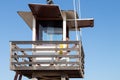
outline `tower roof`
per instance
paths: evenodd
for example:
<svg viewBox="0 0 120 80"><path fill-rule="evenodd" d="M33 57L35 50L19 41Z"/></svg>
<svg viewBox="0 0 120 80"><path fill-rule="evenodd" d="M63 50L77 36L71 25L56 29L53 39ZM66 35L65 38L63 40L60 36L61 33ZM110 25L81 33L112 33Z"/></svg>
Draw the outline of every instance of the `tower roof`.
<svg viewBox="0 0 120 80"><path fill-rule="evenodd" d="M69 29L73 29L74 31L75 27L75 19L76 19L78 28L91 27L95 26L92 24L94 24L94 20L93 18L85 19L77 19L79 18L77 14L76 18L75 17L74 12L75 14L74 10L61 10L60 11L59 6L55 5L48 5L44 4L46 5L40 4L29 4L29 6L31 10L31 12L19 11L18 13L28 25L32 30L33 18L34 16L36 20L63 20L63 14L64 14L66 15L67 27L69 27Z"/></svg>

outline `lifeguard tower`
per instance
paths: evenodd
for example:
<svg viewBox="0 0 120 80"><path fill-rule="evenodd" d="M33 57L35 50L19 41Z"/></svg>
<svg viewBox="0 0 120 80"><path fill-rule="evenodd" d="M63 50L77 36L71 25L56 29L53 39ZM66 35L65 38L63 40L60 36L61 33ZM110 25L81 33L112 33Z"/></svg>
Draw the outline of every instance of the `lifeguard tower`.
<svg viewBox="0 0 120 80"><path fill-rule="evenodd" d="M81 29L79 28L89 27L93 27L93 24L94 20L90 18L91 19L79 19L78 15L77 14L74 10L61 10L58 5L52 4L29 4L29 6L31 10L30 12L20 11L18 13L28 25L29 27L32 31L33 37L32 35L33 39L32 41L10 41L10 55L11 53L10 60L10 69L16 72L16 74L14 80L18 80L22 80L22 75L32 80L69 80L69 78L83 78L84 76L84 52L83 47L81 41L76 39L72 40L71 41L72 36L69 36L70 31L78 31ZM20 75L18 79L17 78L18 75Z"/></svg>

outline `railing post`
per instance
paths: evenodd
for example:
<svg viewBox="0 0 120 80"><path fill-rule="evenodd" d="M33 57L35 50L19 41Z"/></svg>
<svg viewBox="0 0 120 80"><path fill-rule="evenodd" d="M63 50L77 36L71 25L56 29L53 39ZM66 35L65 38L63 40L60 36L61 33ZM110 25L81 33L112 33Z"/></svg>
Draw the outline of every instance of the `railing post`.
<svg viewBox="0 0 120 80"><path fill-rule="evenodd" d="M81 53L82 55L81 50L81 40L78 44L79 48L79 52L77 53L79 53L79 57L78 61L80 62L79 67L81 70Z"/></svg>
<svg viewBox="0 0 120 80"><path fill-rule="evenodd" d="M10 42L10 69L14 68L13 67L12 63L13 61L12 56L13 54L12 47L13 49L12 42Z"/></svg>

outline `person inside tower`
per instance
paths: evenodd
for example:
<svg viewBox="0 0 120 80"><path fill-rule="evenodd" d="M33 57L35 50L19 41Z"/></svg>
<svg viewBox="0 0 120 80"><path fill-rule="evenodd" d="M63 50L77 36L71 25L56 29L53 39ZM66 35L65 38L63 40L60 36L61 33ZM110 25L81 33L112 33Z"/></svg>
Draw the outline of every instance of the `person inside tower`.
<svg viewBox="0 0 120 80"><path fill-rule="evenodd" d="M66 55L71 51L67 50L67 51L62 50L64 47L65 48L69 48L69 45L67 44L59 44L59 47L61 50L59 50L58 53L60 55ZM56 60L58 61L63 57L57 57ZM66 41L69 41L69 37L66 37Z"/></svg>

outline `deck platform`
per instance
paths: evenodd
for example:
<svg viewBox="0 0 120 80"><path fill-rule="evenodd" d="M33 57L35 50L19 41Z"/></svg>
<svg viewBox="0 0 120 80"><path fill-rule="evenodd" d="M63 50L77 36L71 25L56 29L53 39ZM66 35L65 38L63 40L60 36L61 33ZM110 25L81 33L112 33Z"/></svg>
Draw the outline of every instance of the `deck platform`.
<svg viewBox="0 0 120 80"><path fill-rule="evenodd" d="M39 78L39 79L43 79L49 77L49 78L51 77L58 78L55 80L60 80L61 76L64 75L68 76L70 78L83 78L84 76L84 53L82 45L79 41L12 41L10 42L11 50L11 55L10 60L11 58L10 64L11 62L10 69L29 78L33 78L33 76ZM58 47L52 48L50 49L49 47L47 48L33 47L35 46L42 45L46 45L44 44L51 45L68 44L71 46L68 48L62 48L62 49ZM61 50L63 50L65 53L60 55L57 53ZM40 51L44 52L45 51L49 51L47 54L41 54ZM56 52L51 54L50 51L52 51ZM36 54L32 54L35 53L38 52L40 52ZM66 56L66 51L68 53ZM60 58L59 60L57 59ZM43 59L44 58L46 59Z"/></svg>
<svg viewBox="0 0 120 80"><path fill-rule="evenodd" d="M82 72L79 71L81 70L17 70L14 72L18 72L18 73L23 75L29 78L30 78L34 77L32 76L40 78L49 77L61 77L61 75L65 75L68 74L66 75L70 77L68 78L83 78ZM35 74L35 75L34 76L34 74Z"/></svg>

